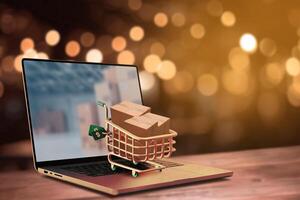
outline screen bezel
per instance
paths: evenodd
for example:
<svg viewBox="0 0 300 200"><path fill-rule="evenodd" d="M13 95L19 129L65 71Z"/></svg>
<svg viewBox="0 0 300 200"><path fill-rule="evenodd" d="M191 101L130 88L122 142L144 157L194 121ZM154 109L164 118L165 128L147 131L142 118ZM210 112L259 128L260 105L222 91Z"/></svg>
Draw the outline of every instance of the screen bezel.
<svg viewBox="0 0 300 200"><path fill-rule="evenodd" d="M30 137L31 142L32 146L33 160L35 169L37 169L40 167L51 166L67 164L78 163L89 162L106 160L107 156L104 155L100 156L87 157L81 158L65 159L59 160L43 161L37 162L34 142L33 135L32 122L30 113L29 101L27 89L27 83L25 71L25 66L24 61L50 62L57 63L68 63L85 64L98 65L96 66L103 65L115 66L124 67L132 67L136 69L138 79L141 101L143 105L143 99L138 70L138 67L135 65L123 64L101 63L87 62L79 61L61 60L45 59L27 58L23 58L22 61L22 70L23 84L25 96L25 100L27 113L29 127Z"/></svg>

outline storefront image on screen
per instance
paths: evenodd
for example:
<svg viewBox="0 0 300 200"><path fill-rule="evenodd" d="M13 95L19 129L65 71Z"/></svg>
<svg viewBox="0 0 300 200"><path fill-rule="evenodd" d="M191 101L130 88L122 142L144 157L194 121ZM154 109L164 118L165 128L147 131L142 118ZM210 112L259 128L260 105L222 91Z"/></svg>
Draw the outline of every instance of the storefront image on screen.
<svg viewBox="0 0 300 200"><path fill-rule="evenodd" d="M95 142L92 138L88 136L88 129L90 124L104 125L104 110L96 106L96 100L104 101L109 106L126 100L138 103L142 103L138 75L136 67L113 65L78 63L71 63L29 60L24 60L24 72L26 75L25 83L26 81L28 104L30 112L32 131L32 135L34 138L34 144L37 162L88 157L106 155L107 151L105 144L105 140Z"/></svg>

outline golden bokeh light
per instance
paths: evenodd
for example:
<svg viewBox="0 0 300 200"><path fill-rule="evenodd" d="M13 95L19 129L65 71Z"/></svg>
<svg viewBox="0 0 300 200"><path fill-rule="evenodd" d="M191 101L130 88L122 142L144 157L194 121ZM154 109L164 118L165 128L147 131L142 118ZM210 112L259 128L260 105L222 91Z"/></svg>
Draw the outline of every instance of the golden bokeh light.
<svg viewBox="0 0 300 200"><path fill-rule="evenodd" d="M24 52L25 52L29 49L33 49L35 45L34 46L34 41L30 38L25 38L21 41L20 45L20 49Z"/></svg>
<svg viewBox="0 0 300 200"><path fill-rule="evenodd" d="M259 44L259 49L263 55L268 56L266 57L270 57L272 56L276 53L277 49L276 45L274 41L268 38L265 38L261 40Z"/></svg>
<svg viewBox="0 0 300 200"><path fill-rule="evenodd" d="M128 50L123 50L125 51L120 52L117 57L117 62L120 64L133 64L135 61L135 57L132 51Z"/></svg>
<svg viewBox="0 0 300 200"><path fill-rule="evenodd" d="M17 56L16 56L14 60L14 67L17 72L22 72L22 63L23 55L21 54Z"/></svg>
<svg viewBox="0 0 300 200"><path fill-rule="evenodd" d="M300 87L295 84L291 84L288 88L287 92L287 96L288 100L291 105L296 107L300 107Z"/></svg>
<svg viewBox="0 0 300 200"><path fill-rule="evenodd" d="M164 45L162 43L158 42L154 42L150 47L150 52L153 54L155 54L161 57L161 59L164 55L166 51Z"/></svg>
<svg viewBox="0 0 300 200"><path fill-rule="evenodd" d="M3 71L7 72L11 72L13 71L14 63L14 56L8 55L10 56L6 56L2 59L1 63L1 67Z"/></svg>
<svg viewBox="0 0 300 200"><path fill-rule="evenodd" d="M154 19L154 24L159 27L165 27L168 23L168 16L164 13L162 12L158 12L160 13L155 14Z"/></svg>
<svg viewBox="0 0 300 200"><path fill-rule="evenodd" d="M146 56L143 62L144 67L146 71L150 73L154 73L158 71L160 63L161 63L161 61L160 57L154 54L149 54L151 55Z"/></svg>
<svg viewBox="0 0 300 200"><path fill-rule="evenodd" d="M300 58L300 45L293 47L291 51L291 56L295 57Z"/></svg>
<svg viewBox="0 0 300 200"><path fill-rule="evenodd" d="M181 13L174 13L171 18L173 25L177 27L182 27L185 23L186 19L184 15Z"/></svg>
<svg viewBox="0 0 300 200"><path fill-rule="evenodd" d="M80 37L80 43L83 45L81 46L88 47L92 46L95 42L95 35L93 33L89 32L84 32Z"/></svg>
<svg viewBox="0 0 300 200"><path fill-rule="evenodd" d="M173 62L169 60L165 60L161 62L158 69L157 73L158 77L164 80L169 80L173 78L176 74L176 67L174 63L175 62Z"/></svg>
<svg viewBox="0 0 300 200"><path fill-rule="evenodd" d="M205 75L201 75L197 80L197 88L200 93L205 96L211 96L215 94L217 92L218 88L218 81L215 77L214 75L210 74L203 74Z"/></svg>
<svg viewBox="0 0 300 200"><path fill-rule="evenodd" d="M194 85L194 81L193 77L190 72L186 71L181 71L177 72L174 78L169 81L173 82L171 84L175 87L173 88L179 92L186 92L190 91L193 87Z"/></svg>
<svg viewBox="0 0 300 200"><path fill-rule="evenodd" d="M250 86L249 81L249 77L247 73L248 72L237 70L228 70L223 74L222 79L224 87L228 92L234 95L245 95L248 93Z"/></svg>
<svg viewBox="0 0 300 200"><path fill-rule="evenodd" d="M252 53L256 51L257 47L257 41L254 35L250 33L246 33L242 35L239 42L240 46L245 52Z"/></svg>
<svg viewBox="0 0 300 200"><path fill-rule="evenodd" d="M265 70L266 76L268 81L274 85L278 85L282 80L284 76L284 67L278 63L274 62L266 65Z"/></svg>
<svg viewBox="0 0 300 200"><path fill-rule="evenodd" d="M135 26L131 28L129 34L130 38L134 41L139 41L143 39L144 35L144 29L142 27L138 26Z"/></svg>
<svg viewBox="0 0 300 200"><path fill-rule="evenodd" d="M234 13L230 11L226 11L222 14L221 19L221 21L224 26L230 27L234 26L234 25L236 21L236 19Z"/></svg>
<svg viewBox="0 0 300 200"><path fill-rule="evenodd" d="M243 51L238 47L231 49L229 53L228 60L229 58L229 63L232 68L236 70L244 69L248 69L250 64L250 59L248 54Z"/></svg>
<svg viewBox="0 0 300 200"><path fill-rule="evenodd" d="M286 69L287 73L291 76L296 76L300 74L300 63L298 59L294 57L290 57L292 58L287 59L286 64Z"/></svg>
<svg viewBox="0 0 300 200"><path fill-rule="evenodd" d="M190 29L190 32L193 38L198 39L200 39L204 37L205 33L205 29L203 25L201 24L196 23L198 24L193 24Z"/></svg>
<svg viewBox="0 0 300 200"><path fill-rule="evenodd" d="M38 52L37 54L38 58L43 59L48 59L49 57L47 53L43 52Z"/></svg>
<svg viewBox="0 0 300 200"><path fill-rule="evenodd" d="M124 37L120 36L115 36L117 37L113 38L112 43L112 47L115 51L119 52L125 49L127 44L126 39Z"/></svg>
<svg viewBox="0 0 300 200"><path fill-rule="evenodd" d="M101 51L97 49L92 49L88 51L86 55L86 61L91 62L98 62L96 63L102 62L103 58L103 55Z"/></svg>
<svg viewBox="0 0 300 200"><path fill-rule="evenodd" d="M26 51L25 52L23 56L25 58L38 58L38 55L36 50L34 49L29 49Z"/></svg>
<svg viewBox="0 0 300 200"><path fill-rule="evenodd" d="M3 82L0 81L0 98L3 97L4 93L4 86Z"/></svg>
<svg viewBox="0 0 300 200"><path fill-rule="evenodd" d="M50 46L54 46L58 44L60 40L60 35L58 31L53 29L51 30L50 30L46 33L45 38L46 43Z"/></svg>
<svg viewBox="0 0 300 200"><path fill-rule="evenodd" d="M65 49L66 54L70 57L74 57L78 55L79 54L81 49L80 45L77 41L73 40L70 41L66 44Z"/></svg>
<svg viewBox="0 0 300 200"><path fill-rule="evenodd" d="M141 85L141 89L144 91L150 90L154 87L156 79L155 79L154 75L146 71L142 71L139 73Z"/></svg>
<svg viewBox="0 0 300 200"><path fill-rule="evenodd" d="M132 10L139 10L142 6L142 0L128 0L128 7Z"/></svg>
<svg viewBox="0 0 300 200"><path fill-rule="evenodd" d="M221 16L222 12L223 12L223 8L222 3L218 0L211 0L207 2L206 7L207 12L212 16L216 17Z"/></svg>

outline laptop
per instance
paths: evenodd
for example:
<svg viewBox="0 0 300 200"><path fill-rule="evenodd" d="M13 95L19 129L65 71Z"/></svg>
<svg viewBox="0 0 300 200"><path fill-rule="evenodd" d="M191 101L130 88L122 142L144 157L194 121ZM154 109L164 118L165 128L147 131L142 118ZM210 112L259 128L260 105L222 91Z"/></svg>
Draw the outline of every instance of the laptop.
<svg viewBox="0 0 300 200"><path fill-rule="evenodd" d="M137 67L132 65L110 64L65 61L32 59L22 59L24 88L33 154L34 166L37 172L57 179L109 194L115 195L194 182L228 177L233 175L233 171L193 164L175 162L170 159L156 159L155 161L164 166L163 170L157 170L141 174L137 177L132 177L129 170L118 168L113 171L107 159L108 152L105 140L96 141L87 134L90 124L105 126L104 110L96 106L96 102L100 100L110 106L125 100L137 103L143 104L141 89ZM146 170L150 166L144 163L138 163L135 167ZM128 165L132 162L115 157L115 159Z"/></svg>

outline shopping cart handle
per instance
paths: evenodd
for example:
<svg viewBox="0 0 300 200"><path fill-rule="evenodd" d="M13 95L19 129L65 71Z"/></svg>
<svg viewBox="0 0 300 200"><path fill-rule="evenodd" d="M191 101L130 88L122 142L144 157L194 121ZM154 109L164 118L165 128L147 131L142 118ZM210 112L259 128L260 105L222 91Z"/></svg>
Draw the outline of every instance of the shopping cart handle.
<svg viewBox="0 0 300 200"><path fill-rule="evenodd" d="M91 124L89 128L89 130L88 135L92 137L93 137L94 140L98 140L104 138L106 135L106 131L104 127L103 129L103 127L92 124Z"/></svg>
<svg viewBox="0 0 300 200"><path fill-rule="evenodd" d="M102 106L102 107L106 106L106 103L105 103L101 101L97 101L97 105Z"/></svg>

